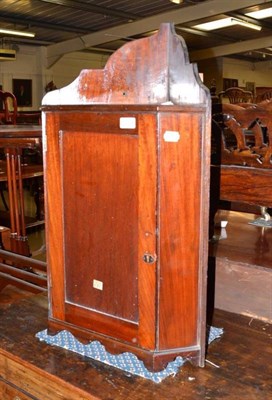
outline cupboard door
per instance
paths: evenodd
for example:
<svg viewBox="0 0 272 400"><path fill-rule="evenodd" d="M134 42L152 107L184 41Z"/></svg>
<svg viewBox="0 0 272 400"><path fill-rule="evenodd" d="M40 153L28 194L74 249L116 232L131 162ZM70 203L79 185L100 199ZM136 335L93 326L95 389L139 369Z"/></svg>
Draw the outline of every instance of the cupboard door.
<svg viewBox="0 0 272 400"><path fill-rule="evenodd" d="M53 148L47 148L48 167L52 156L58 154L56 166L60 175L60 192L56 190L53 174L47 176L48 215L59 214L57 220L61 222L61 233L57 235L63 244L60 264L51 253L49 260L50 273L59 286L54 285L50 290L53 307L52 317L84 328L149 348L154 348L155 333L156 235L156 142L155 115L122 115L122 123L119 114L84 113L72 116L68 113L59 116L58 128L51 133L59 138L51 141ZM55 238L50 233L55 220L51 218L48 228L49 238L49 254L56 248ZM54 209L53 192L59 197L59 209Z"/></svg>

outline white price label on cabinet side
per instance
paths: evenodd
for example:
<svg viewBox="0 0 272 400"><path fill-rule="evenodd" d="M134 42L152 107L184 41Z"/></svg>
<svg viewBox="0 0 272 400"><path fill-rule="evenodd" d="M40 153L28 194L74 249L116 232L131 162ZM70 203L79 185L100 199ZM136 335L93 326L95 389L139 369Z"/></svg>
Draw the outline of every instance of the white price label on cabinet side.
<svg viewBox="0 0 272 400"><path fill-rule="evenodd" d="M100 280L93 279L93 288L100 290L103 290L103 282L99 281Z"/></svg>
<svg viewBox="0 0 272 400"><path fill-rule="evenodd" d="M165 142L178 142L180 139L180 133L177 131L165 131L164 135L163 136Z"/></svg>
<svg viewBox="0 0 272 400"><path fill-rule="evenodd" d="M119 123L120 129L135 129L136 127L136 118L134 117L121 117Z"/></svg>

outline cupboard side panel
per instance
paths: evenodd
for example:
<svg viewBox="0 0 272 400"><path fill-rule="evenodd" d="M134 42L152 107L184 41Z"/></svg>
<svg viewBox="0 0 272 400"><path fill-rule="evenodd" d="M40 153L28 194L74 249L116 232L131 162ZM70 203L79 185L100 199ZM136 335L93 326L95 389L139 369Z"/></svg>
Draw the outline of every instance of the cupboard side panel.
<svg viewBox="0 0 272 400"><path fill-rule="evenodd" d="M187 347L198 345L198 309L199 305L198 296L200 236L199 231L201 224L200 220L201 166L200 134L201 130L201 115L195 114L160 114L160 152L159 161L160 165L159 178L160 195L159 208L160 250L159 331L159 350L170 348ZM180 136L177 142L165 141L165 131L178 132Z"/></svg>
<svg viewBox="0 0 272 400"><path fill-rule="evenodd" d="M63 227L62 208L63 210L60 164L59 135L59 113L43 113L43 142L44 164L45 209L46 244L47 250L48 281L49 299L50 303L49 312L51 317L62 320L64 317L64 274L63 231Z"/></svg>

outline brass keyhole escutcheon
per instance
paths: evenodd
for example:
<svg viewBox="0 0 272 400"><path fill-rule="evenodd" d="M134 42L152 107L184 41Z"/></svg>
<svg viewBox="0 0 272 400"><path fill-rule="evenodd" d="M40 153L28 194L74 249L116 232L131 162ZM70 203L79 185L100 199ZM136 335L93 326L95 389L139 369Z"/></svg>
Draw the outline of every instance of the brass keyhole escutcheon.
<svg viewBox="0 0 272 400"><path fill-rule="evenodd" d="M145 253L143 257L143 261L148 264L153 264L156 260L156 256L153 255L148 253Z"/></svg>

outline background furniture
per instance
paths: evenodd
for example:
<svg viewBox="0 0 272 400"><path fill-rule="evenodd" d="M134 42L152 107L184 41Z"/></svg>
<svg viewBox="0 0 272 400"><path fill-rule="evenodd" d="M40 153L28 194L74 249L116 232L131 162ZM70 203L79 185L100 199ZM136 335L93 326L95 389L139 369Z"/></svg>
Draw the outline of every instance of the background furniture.
<svg viewBox="0 0 272 400"><path fill-rule="evenodd" d="M15 95L12 93L0 90L0 119L1 123L6 124L11 124L15 125L16 124L17 114L17 101Z"/></svg>
<svg viewBox="0 0 272 400"><path fill-rule="evenodd" d="M260 94L257 96L255 102L257 103L261 102L265 100L271 100L272 98L272 87L271 89L265 90Z"/></svg>
<svg viewBox="0 0 272 400"><path fill-rule="evenodd" d="M161 369L178 355L186 356L200 366L204 366L206 323L206 287L208 231L208 207L210 155L210 103L209 92L201 83L196 68L189 64L186 46L174 32L171 24L162 24L158 34L144 40L130 42L113 55L104 70L85 70L72 85L44 96L42 109L46 130L44 138L47 144L44 151L45 171L47 249L50 296L49 326L51 330L67 329L81 337L100 340L111 352L131 351L143 360L151 370Z"/></svg>
<svg viewBox="0 0 272 400"><path fill-rule="evenodd" d="M32 185L35 187L35 200L37 207L37 213L36 220L31 226L43 223L43 167L41 155L42 148L41 139L41 126L24 126L0 125L0 148L5 151L1 154L5 157L1 160L0 167L0 184L5 186L2 190L7 189L8 195L8 201L6 205L5 220L2 213L1 225L4 226L1 233L0 254L0 289L9 283L24 287L35 292L47 289L46 268L46 264L29 258L31 256L26 229L29 225L26 219L24 203L24 185L26 181L33 181ZM25 159L23 154L24 150L29 150L33 151L33 161L29 153Z"/></svg>
<svg viewBox="0 0 272 400"><path fill-rule="evenodd" d="M0 128L0 149L2 149L2 160L0 164L0 182L7 182L7 186L9 202L9 224L12 236L19 238L24 238L26 234L25 230L26 226L24 210L23 187L23 181L32 179L37 181L37 193L35 199L37 207L37 219L41 221L44 217L43 208L43 170L42 153L41 126L29 125L22 126L2 125Z"/></svg>
<svg viewBox="0 0 272 400"><path fill-rule="evenodd" d="M10 124L14 125L19 124L27 124L36 125L41 124L41 111L18 111L18 108L16 96L12 93L0 90L0 122L3 124Z"/></svg>
<svg viewBox="0 0 272 400"><path fill-rule="evenodd" d="M231 87L219 93L218 95L221 101L223 97L227 98L229 102L229 103L233 104L244 103L253 102L254 96L252 92L251 91L247 91L237 87Z"/></svg>
<svg viewBox="0 0 272 400"><path fill-rule="evenodd" d="M211 184L212 202L217 204L216 206L212 203L211 212L211 219L218 206L218 198L230 202L236 202L259 207L265 225L270 218L266 208L272 207L271 183L272 173L271 155L272 153L272 141L271 134L272 130L271 107L270 101L264 104L254 105L246 108L232 105L224 104L220 105L221 113L218 107L214 107L212 130L212 179Z"/></svg>

